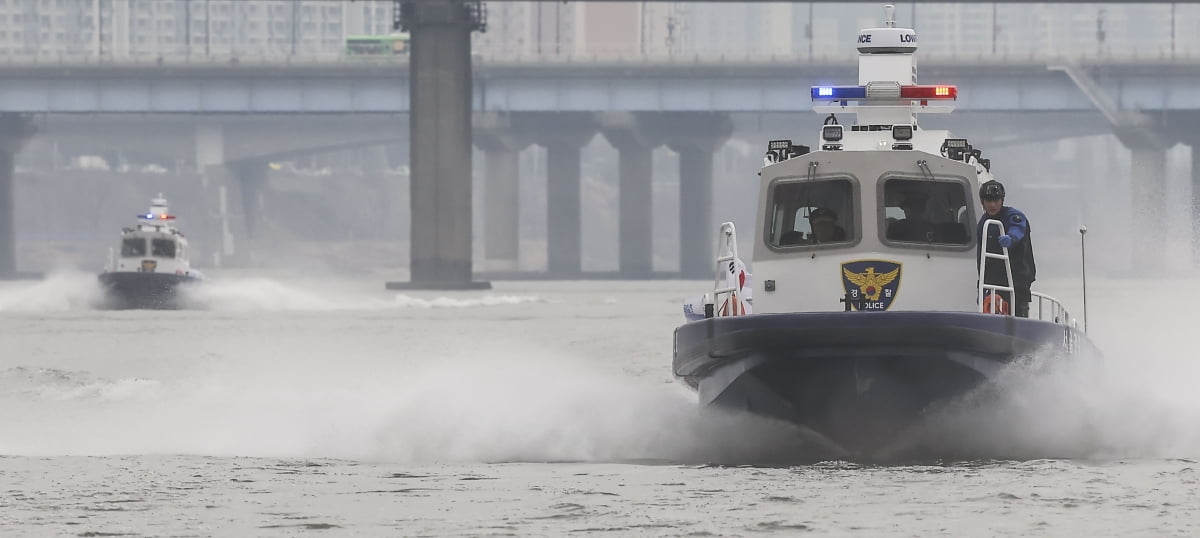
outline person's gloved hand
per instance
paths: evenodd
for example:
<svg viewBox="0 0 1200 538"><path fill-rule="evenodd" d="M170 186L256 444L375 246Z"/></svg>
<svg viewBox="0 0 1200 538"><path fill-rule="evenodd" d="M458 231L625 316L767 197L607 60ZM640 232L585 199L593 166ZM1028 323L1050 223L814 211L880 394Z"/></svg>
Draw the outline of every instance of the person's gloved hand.
<svg viewBox="0 0 1200 538"><path fill-rule="evenodd" d="M998 237L998 241L1001 246L1005 248L1010 248L1013 242L1013 238L1009 235L1005 234L1007 235L1002 235Z"/></svg>

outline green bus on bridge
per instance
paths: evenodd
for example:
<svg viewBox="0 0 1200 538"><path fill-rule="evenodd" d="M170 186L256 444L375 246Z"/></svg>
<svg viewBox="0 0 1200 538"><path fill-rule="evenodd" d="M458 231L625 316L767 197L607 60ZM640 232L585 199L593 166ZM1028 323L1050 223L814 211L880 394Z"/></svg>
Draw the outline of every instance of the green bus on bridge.
<svg viewBox="0 0 1200 538"><path fill-rule="evenodd" d="M408 33L396 33L398 34L380 35L348 36L345 40L345 55L350 56L399 56L408 54L410 37Z"/></svg>

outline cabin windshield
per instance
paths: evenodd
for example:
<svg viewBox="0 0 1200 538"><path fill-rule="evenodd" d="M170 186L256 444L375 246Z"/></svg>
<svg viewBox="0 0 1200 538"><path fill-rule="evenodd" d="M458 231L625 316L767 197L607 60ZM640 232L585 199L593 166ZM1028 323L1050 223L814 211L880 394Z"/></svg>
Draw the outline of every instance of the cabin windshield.
<svg viewBox="0 0 1200 538"><path fill-rule="evenodd" d="M798 247L853 242L857 236L854 191L852 183L847 179L783 182L774 186L771 193L772 207L768 241L772 247Z"/></svg>
<svg viewBox="0 0 1200 538"><path fill-rule="evenodd" d="M967 184L960 181L935 181L898 178L889 178L883 182L883 196L884 238L888 241L907 243L966 245L970 240L973 215L967 203Z"/></svg>
<svg viewBox="0 0 1200 538"><path fill-rule="evenodd" d="M157 257L174 258L176 254L176 245L175 241L168 239L152 239L152 250L151 255Z"/></svg>
<svg viewBox="0 0 1200 538"><path fill-rule="evenodd" d="M146 253L146 239L141 237L136 237L132 238L127 238L122 241L121 256L126 257L135 257L144 256Z"/></svg>

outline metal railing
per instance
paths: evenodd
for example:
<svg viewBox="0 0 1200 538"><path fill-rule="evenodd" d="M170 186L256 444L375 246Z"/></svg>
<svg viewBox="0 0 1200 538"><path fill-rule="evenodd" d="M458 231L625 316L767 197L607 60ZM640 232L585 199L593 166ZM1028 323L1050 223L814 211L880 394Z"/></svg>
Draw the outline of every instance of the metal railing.
<svg viewBox="0 0 1200 538"><path fill-rule="evenodd" d="M1044 321L1050 321L1057 324L1065 324L1075 328L1076 320L1070 314L1062 303L1054 297L1038 292L1031 292L1031 296L1036 302L1036 319ZM1029 314L1030 318L1034 318L1034 308L1031 306Z"/></svg>
<svg viewBox="0 0 1200 538"><path fill-rule="evenodd" d="M688 65L767 65L779 67L794 64L808 66L855 66L858 55L850 53L760 52L749 51L680 53L632 52L617 49L559 53L527 53L488 49L473 52L474 63L485 65L584 65L607 64L631 65L649 64ZM258 64L280 65L373 64L408 64L408 55L373 55L350 54L337 50L298 53L251 51L250 52L183 53L179 52L135 52L124 54L97 54L92 51L65 52L13 51L0 53L0 65L132 65L136 66ZM1200 50L1175 53L1136 51L1106 53L1050 54L1043 52L1013 53L996 53L949 51L923 51L919 54L923 65L1009 66L1074 64L1083 66L1098 65L1193 65L1200 62Z"/></svg>
<svg viewBox="0 0 1200 538"><path fill-rule="evenodd" d="M979 262L978 283L979 281L977 302L980 313L990 312L995 313L1000 313L999 304L1000 299L999 292L1003 291L1007 292L1009 297L1014 297L1015 291L1012 285L1013 281L1010 258L1008 254L1008 248L1001 246L1001 254L996 254L988 251L986 244L981 248L982 252ZM986 263L987 259L998 259L1003 261L1005 267L1008 285L986 284ZM983 231L979 241L986 241L990 230L994 225L999 231L999 235L1005 235L1005 230L1002 223L995 219L989 219L984 222ZM990 305L984 303L985 291L990 291L988 298Z"/></svg>
<svg viewBox="0 0 1200 538"><path fill-rule="evenodd" d="M1005 315L1012 315L1016 312L1003 312L998 307L1001 300L999 292L1007 292L1009 297L1016 300L1011 264L1008 248L1001 246L1002 253L996 254L988 251L984 244L979 264L979 283L977 300L980 313L997 313ZM1034 306L1030 306L1029 318L1076 327L1076 321L1067 310L1061 301L1044 293L1031 292L1031 296L1036 302L1036 317ZM1004 261L1008 285L986 284L986 263L987 259L999 259ZM1006 233L1002 223L995 219L987 219L985 223L980 241L986 241L990 230L994 225L999 231L999 236ZM985 291L990 291L987 301L990 301L990 306L985 300Z"/></svg>

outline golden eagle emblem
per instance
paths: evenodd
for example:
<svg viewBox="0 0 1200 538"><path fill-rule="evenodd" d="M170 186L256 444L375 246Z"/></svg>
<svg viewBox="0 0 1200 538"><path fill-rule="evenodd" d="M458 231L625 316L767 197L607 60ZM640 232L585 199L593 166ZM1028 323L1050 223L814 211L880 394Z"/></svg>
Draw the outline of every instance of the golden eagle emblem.
<svg viewBox="0 0 1200 538"><path fill-rule="evenodd" d="M900 268L898 267L886 273L876 273L874 266L866 267L865 271L861 273L856 273L843 266L844 277L850 282L859 287L866 299L872 301L878 301L882 292L886 286L896 280L900 272Z"/></svg>

